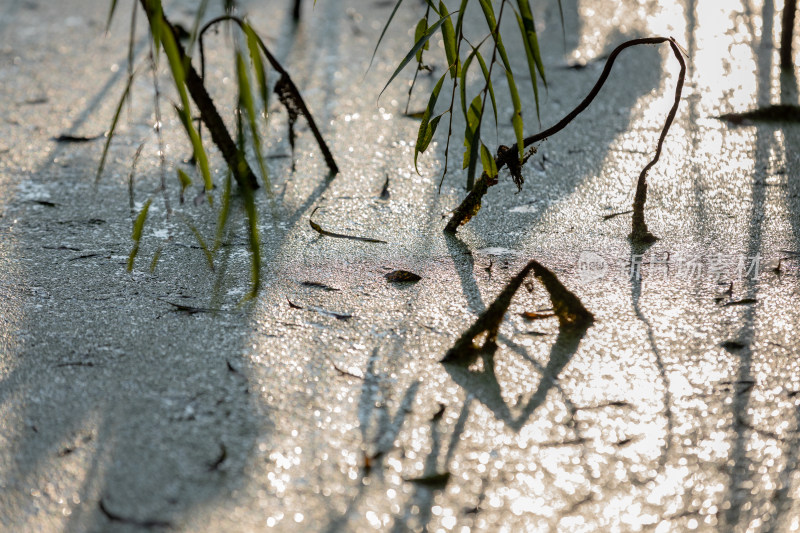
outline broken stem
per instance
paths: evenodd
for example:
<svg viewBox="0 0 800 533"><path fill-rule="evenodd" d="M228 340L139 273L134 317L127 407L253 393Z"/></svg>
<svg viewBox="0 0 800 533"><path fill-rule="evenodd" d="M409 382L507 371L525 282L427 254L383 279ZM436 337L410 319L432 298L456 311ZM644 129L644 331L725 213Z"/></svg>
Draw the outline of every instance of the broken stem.
<svg viewBox="0 0 800 533"><path fill-rule="evenodd" d="M625 49L639 45L669 43L674 54L681 66L681 72L676 90L675 102L662 132L656 156L639 177L640 183L644 180L646 172L658 159L663 141L675 115L681 95L686 66L681 50L673 38L663 37L652 37L629 40L621 44L610 53L600 76L588 95L568 114L555 125L541 132L523 139L524 149L562 130L591 104L607 80L614 62L619 54ZM484 172L466 197L454 211L444 230L449 233L454 233L480 210L482 198L491 186L498 183ZM507 165L511 168L518 167L520 163L518 158L519 150L516 145L509 147L501 145L496 152L495 161L498 171ZM643 210L646 188L645 184L641 205ZM637 197L640 188L637 183Z"/></svg>

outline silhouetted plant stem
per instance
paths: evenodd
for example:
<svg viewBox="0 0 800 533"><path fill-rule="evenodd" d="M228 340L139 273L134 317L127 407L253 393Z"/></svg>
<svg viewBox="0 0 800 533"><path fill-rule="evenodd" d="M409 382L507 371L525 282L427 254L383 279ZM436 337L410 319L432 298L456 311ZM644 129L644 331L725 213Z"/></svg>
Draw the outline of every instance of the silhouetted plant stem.
<svg viewBox="0 0 800 533"><path fill-rule="evenodd" d="M300 93L289 74L271 53L260 37L256 36L259 47L274 70L280 74L279 80L275 87L275 91L285 106L289 108L287 101L291 103L292 108L288 109L289 113L295 112L305 118L332 174L337 174L339 170L335 160ZM203 52L202 37L204 33L214 25L227 20L236 23L244 31L245 24L240 18L229 15L224 15L211 20L200 30L198 42L202 60Z"/></svg>
<svg viewBox="0 0 800 533"><path fill-rule="evenodd" d="M795 21L795 15L797 8L797 0L785 0L782 16L782 22L780 54L780 65L782 69L788 69L793 68L793 57L792 48L793 32Z"/></svg>
<svg viewBox="0 0 800 533"><path fill-rule="evenodd" d="M660 137L655 157L645 168L639 176L634 207L634 224L631 236L634 239L645 236L649 233L644 222L643 210L646 197L646 173L659 159L664 140L675 116L682 92L685 76L686 64L680 48L674 39L665 37L652 37L629 40L623 43L612 51L599 78L587 96L568 114L555 125L541 132L524 139L524 147L527 148L562 130L591 104L607 80L614 62L619 54L625 49L639 45L669 43L674 55L680 64L681 69L675 93L675 102L668 116ZM444 230L445 232L454 233L480 210L482 199L489 187L497 183L497 179L492 179L484 172L466 197L454 211ZM495 161L498 170L508 165L513 172L525 161L519 161L519 150L515 144L510 147L501 145L496 152ZM635 225L640 219L641 225Z"/></svg>
<svg viewBox="0 0 800 533"><path fill-rule="evenodd" d="M292 15L293 20L295 23L299 22L301 15L301 8L302 0L294 0Z"/></svg>

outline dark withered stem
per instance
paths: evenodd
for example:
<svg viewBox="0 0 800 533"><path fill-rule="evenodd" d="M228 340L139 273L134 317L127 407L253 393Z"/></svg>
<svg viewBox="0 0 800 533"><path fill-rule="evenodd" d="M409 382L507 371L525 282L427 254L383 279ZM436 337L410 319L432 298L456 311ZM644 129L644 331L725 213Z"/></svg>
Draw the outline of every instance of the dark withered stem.
<svg viewBox="0 0 800 533"><path fill-rule="evenodd" d="M568 114L553 126L537 134L527 137L523 141L526 148L562 130L591 104L607 80L614 62L619 54L624 50L633 46L653 44L669 43L674 54L681 66L681 73L676 90L676 102L680 101L686 66L682 53L674 39L666 37L651 37L630 40L623 43L613 50L606 61L603 71L588 95ZM480 210L482 199L489 187L497 183L484 172L476 182L468 195L454 211L444 230L445 232L454 233ZM518 150L515 144L510 147L500 146L495 157L496 166L499 170L506 166L518 164ZM659 151L654 161L649 164L647 168L652 167L660 154L660 147L677 109L677 105L673 105L659 143Z"/></svg>
<svg viewBox="0 0 800 533"><path fill-rule="evenodd" d="M305 118L332 174L338 174L339 169L313 117L300 93L289 74L268 49L260 37L256 36L259 47L274 70L280 74L279 82L275 87L275 92L290 113L294 112ZM229 15L225 15L213 19L206 24L199 33L198 41L201 57L201 62L204 63L202 39L205 32L215 25L224 21L232 21L244 29L244 23L240 18Z"/></svg>
<svg viewBox="0 0 800 533"><path fill-rule="evenodd" d="M794 69L792 48L793 32L795 21L795 15L797 7L797 0L785 0L784 7L782 14L782 21L780 53L780 63L781 69Z"/></svg>

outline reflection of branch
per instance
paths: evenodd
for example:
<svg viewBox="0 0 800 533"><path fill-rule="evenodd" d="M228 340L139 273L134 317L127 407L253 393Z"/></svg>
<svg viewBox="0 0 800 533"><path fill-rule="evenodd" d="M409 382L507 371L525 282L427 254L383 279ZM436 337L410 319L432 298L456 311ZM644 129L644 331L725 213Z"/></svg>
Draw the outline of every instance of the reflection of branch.
<svg viewBox="0 0 800 533"><path fill-rule="evenodd" d="M531 260L504 288L495 300L462 335L445 355L441 363L470 360L481 351L493 351L496 347L496 338L501 324L513 297L530 272L543 284L549 295L562 332L579 327L585 327L593 322L594 318L575 295L563 286L554 274L535 260ZM482 347L475 346L475 338L485 333L487 337Z"/></svg>
<svg viewBox="0 0 800 533"><path fill-rule="evenodd" d="M640 204L639 209L642 213L642 225L643 223L643 208L646 195L646 183L644 183L646 172L658 161L663 141L675 115L680 98L685 74L686 64L679 46L673 38L661 37L651 37L627 41L618 46L610 55L598 80L583 101L559 122L548 129L524 139L524 147L526 148L562 130L582 112L586 109L597 95L607 79L616 57L627 48L639 45L668 43L681 66L681 71L676 89L675 103L667 119L658 144L656 155L640 174L634 209L637 210L636 203ZM454 211L450 220L445 228L446 232L453 233L477 213L481 206L481 201L490 186L498 183L484 172L468 195ZM511 147L500 146L495 157L495 161L498 171L505 166L518 173L520 164L518 157L519 148L515 145ZM633 238L640 234L636 227L637 212L634 216Z"/></svg>

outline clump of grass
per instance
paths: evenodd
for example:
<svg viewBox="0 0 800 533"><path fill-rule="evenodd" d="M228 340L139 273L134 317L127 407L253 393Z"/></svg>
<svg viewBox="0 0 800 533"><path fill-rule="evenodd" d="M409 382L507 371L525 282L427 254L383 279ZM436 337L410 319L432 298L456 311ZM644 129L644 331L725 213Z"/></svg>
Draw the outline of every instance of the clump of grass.
<svg viewBox="0 0 800 533"><path fill-rule="evenodd" d="M161 49L167 58L170 73L180 101L174 106L193 148L192 158L202 179L205 197L213 206L213 183L210 164L202 138L202 130L194 125L193 107L199 112L201 126L205 125L213 142L220 151L230 173L220 209L215 246L209 247L197 228L184 219L200 245L211 268L230 213L230 175L236 181L243 201L243 209L248 230L253 278L249 297L256 296L260 283L261 260L258 220L254 191L261 186L247 159L247 148L240 117L246 117L252 147L266 191L271 195L267 169L262 151L262 140L257 123L259 112L268 117L267 64L280 75L274 89L289 113L292 142L294 121L301 116L305 118L321 150L332 176L338 173L338 167L299 91L288 73L270 52L253 27L243 19L231 15L232 2L224 2L228 14L213 19L200 27L207 5L207 0L200 3L191 32L172 24L164 12L160 0L140 0L139 4L147 16L151 38L150 66L156 86L155 99L158 135L163 158L163 144L160 137L159 93L156 76ZM235 24L241 31L242 39L235 41L235 66L238 83L237 118L239 143L234 141L204 84L203 76L194 69L190 54L196 41L200 52L201 72L205 70L203 35L210 29L223 22ZM131 45L129 49L129 74L125 88L116 108L106 139L96 177L97 182L102 175L110 146L125 102L130 100L132 83L139 70L132 68L132 47L137 7L135 2L131 25ZM128 264L129 271L138 252L152 197L134 220L134 245ZM181 188L180 199L183 204L185 191L193 182L189 174L179 169L177 173ZM167 198L162 158L162 190L168 218L171 213ZM111 23L117 2L111 0L107 26ZM188 36L188 51L180 40ZM155 253L151 267L157 263L159 252Z"/></svg>

